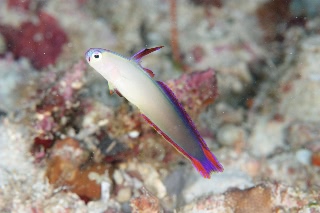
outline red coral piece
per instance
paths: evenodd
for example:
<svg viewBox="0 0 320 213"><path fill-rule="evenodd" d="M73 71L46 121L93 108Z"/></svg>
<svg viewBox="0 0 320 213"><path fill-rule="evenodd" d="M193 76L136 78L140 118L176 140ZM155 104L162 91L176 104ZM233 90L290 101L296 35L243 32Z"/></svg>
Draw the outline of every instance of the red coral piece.
<svg viewBox="0 0 320 213"><path fill-rule="evenodd" d="M37 116L33 126L39 135L34 140L33 153L36 153L38 149L44 148L44 151L52 146L57 137L69 126L76 125L76 120L74 124L72 122L76 116L82 115L82 101L80 100L78 92L82 87L84 79L84 75L86 64L82 61L78 61L69 71L58 77L55 72L47 72L40 81L39 85L44 85L46 88L39 88L39 97L43 97L42 98L36 107ZM64 119L71 122L60 122Z"/></svg>
<svg viewBox="0 0 320 213"><path fill-rule="evenodd" d="M53 144L55 142L51 139L47 139L43 138L40 136L38 138L37 136L34 140L35 147L36 146L42 146L46 149L50 148Z"/></svg>
<svg viewBox="0 0 320 213"><path fill-rule="evenodd" d="M7 45L7 49L13 53L16 58L23 57L28 57L35 68L40 69L55 63L57 58L62 51L62 47L67 41L67 35L59 25L55 18L48 14L44 12L39 12L38 17L39 19L39 23L26 22L22 23L19 29L14 29L9 26L0 26L0 32L4 37Z"/></svg>
<svg viewBox="0 0 320 213"><path fill-rule="evenodd" d="M21 9L26 11L29 10L30 2L30 0L8 0L7 4L8 8L14 8Z"/></svg>
<svg viewBox="0 0 320 213"><path fill-rule="evenodd" d="M190 74L186 74L182 75L179 79L171 80L167 81L166 83L170 88L176 96L177 98L184 107L191 117L195 117L206 107L215 100L218 94L216 77L214 69L207 69L209 70L199 72L195 72Z"/></svg>

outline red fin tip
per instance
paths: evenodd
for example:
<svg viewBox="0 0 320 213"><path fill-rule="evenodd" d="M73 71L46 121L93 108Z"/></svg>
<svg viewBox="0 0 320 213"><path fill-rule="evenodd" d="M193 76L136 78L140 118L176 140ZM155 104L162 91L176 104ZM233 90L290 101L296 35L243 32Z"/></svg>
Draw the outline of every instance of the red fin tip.
<svg viewBox="0 0 320 213"><path fill-rule="evenodd" d="M206 170L202 164L196 159L192 157L190 157L190 159L195 168L196 168L203 177L209 179L210 177L211 172Z"/></svg>
<svg viewBox="0 0 320 213"><path fill-rule="evenodd" d="M206 157L214 167L214 170L213 171L221 172L223 171L223 167L222 166L214 156L211 152L211 151L205 148L203 148L204 155L206 156Z"/></svg>

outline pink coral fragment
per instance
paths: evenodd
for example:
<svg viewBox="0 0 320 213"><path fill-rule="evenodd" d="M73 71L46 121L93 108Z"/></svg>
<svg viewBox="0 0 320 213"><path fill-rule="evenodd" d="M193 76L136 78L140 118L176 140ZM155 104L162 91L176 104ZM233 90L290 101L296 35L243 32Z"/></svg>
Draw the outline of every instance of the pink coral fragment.
<svg viewBox="0 0 320 213"><path fill-rule="evenodd" d="M30 2L30 0L8 0L7 4L8 8L14 8L24 10L26 11L29 10Z"/></svg>
<svg viewBox="0 0 320 213"><path fill-rule="evenodd" d="M34 142L36 146L41 146L45 148L51 147L56 136L59 132L63 130L66 124L60 122L64 119L67 120L73 120L73 116L77 117L76 113L81 114L80 110L76 110L74 105L79 106L76 104L82 104L78 96L78 92L81 88L83 84L84 80L85 65L83 61L79 61L67 72L58 79L56 75L48 71L42 80L41 79L41 84L48 85L52 86L48 88L39 89L39 96L43 97L36 107L37 117L34 127L38 132L40 134L35 138Z"/></svg>
<svg viewBox="0 0 320 213"><path fill-rule="evenodd" d="M40 11L38 14L38 21L39 22L35 23L28 21L21 24L20 28L16 29L6 25L0 25L0 32L3 36L7 45L7 49L13 53L16 58L23 57L29 58L32 64L35 68L40 69L46 67L51 64L55 63L57 58L60 54L63 46L68 40L66 33L64 31L59 25L56 19L50 15L44 12Z"/></svg>
<svg viewBox="0 0 320 213"><path fill-rule="evenodd" d="M190 74L183 74L180 78L172 80L167 81L166 83L170 88L176 96L180 103L184 106L186 110L191 116L195 116L199 114L203 108L207 107L211 103L214 101L218 94L216 76L214 70L210 68L206 71L194 72Z"/></svg>

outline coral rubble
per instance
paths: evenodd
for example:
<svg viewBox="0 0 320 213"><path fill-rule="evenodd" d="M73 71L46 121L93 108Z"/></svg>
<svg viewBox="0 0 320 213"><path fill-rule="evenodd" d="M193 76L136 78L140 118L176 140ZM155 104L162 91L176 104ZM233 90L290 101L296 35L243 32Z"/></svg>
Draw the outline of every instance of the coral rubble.
<svg viewBox="0 0 320 213"><path fill-rule="evenodd" d="M319 99L320 29L319 2L312 0L213 0L166 1L160 0L115 1L59 0L52 1L32 0L5 0L0 2L0 212L232 212L320 212L319 184L320 180L320 103ZM224 166L224 172L212 175L211 180L203 179L186 160L147 123L141 117L139 110L121 97L109 94L108 83L87 66L84 59L85 50L92 47L102 47L129 57L140 49L163 45L162 50L142 59L142 66L152 70L155 74L154 78L168 85L195 123L207 144Z"/></svg>

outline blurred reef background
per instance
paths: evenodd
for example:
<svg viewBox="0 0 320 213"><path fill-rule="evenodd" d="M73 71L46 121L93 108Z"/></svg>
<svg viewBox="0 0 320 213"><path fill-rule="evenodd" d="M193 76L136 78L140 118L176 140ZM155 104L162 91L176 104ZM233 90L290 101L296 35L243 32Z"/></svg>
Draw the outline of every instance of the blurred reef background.
<svg viewBox="0 0 320 213"><path fill-rule="evenodd" d="M99 212L110 213L143 212L147 213L166 212L266 212L320 212L320 0L138 0L134 1L120 0L1 0L0 5L0 212ZM212 174L211 180L202 178L187 160L149 126L141 117L138 110L123 98L109 94L107 82L85 63L84 53L90 48L98 47L108 49L129 57L139 50L162 45L166 46L159 51L143 58L143 66L153 70L156 79L165 82L174 92L193 120L210 148L224 166L224 173Z"/></svg>

